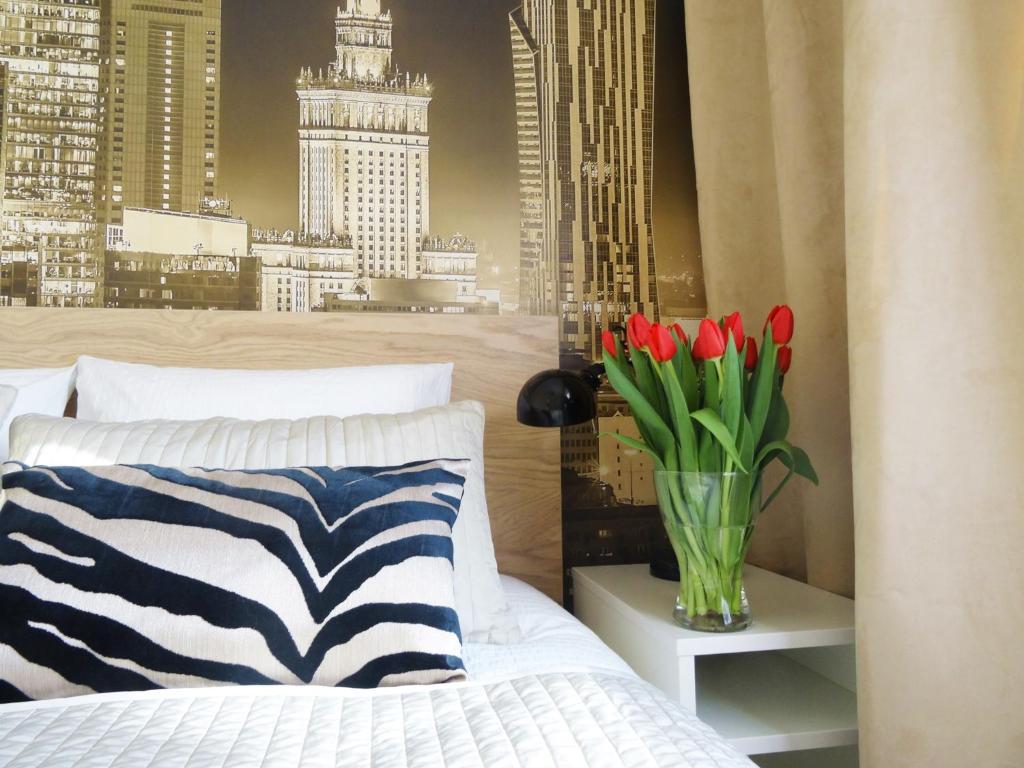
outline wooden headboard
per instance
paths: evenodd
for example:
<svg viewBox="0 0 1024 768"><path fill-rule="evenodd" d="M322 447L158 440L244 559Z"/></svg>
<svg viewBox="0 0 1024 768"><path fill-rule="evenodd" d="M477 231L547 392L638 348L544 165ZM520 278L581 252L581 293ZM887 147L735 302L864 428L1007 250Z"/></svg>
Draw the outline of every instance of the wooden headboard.
<svg viewBox="0 0 1024 768"><path fill-rule="evenodd" d="M487 496L500 571L529 582L560 602L562 598L561 505L559 435L557 430L533 430L518 425L515 416L516 397L522 384L536 372L558 366L557 324L555 318L404 314L307 314L21 309L0 309L0 368L56 367L70 365L82 354L123 361L171 366L252 369L293 369L398 363L455 362L453 401L478 400L487 408L487 428L485 452Z"/></svg>

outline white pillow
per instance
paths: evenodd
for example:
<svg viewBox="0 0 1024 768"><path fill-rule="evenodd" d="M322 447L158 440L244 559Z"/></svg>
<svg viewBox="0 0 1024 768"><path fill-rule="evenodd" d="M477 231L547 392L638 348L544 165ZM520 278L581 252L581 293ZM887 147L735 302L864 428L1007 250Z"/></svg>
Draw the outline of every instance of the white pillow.
<svg viewBox="0 0 1024 768"><path fill-rule="evenodd" d="M0 369L0 386L4 387L7 393L6 398L11 400L4 409L5 396L0 396L0 462L6 460L8 453L8 438L11 422L18 416L28 414L37 414L60 417L64 414L75 385L75 367L59 369ZM15 393L11 399L11 391Z"/></svg>
<svg viewBox="0 0 1024 768"><path fill-rule="evenodd" d="M80 466L89 467L130 464L236 470L256 470L308 466L392 466L438 458L472 460L461 510L454 529L456 605L465 642L505 644L519 641L519 628L509 611L497 568L486 502L484 479L484 408L479 403L467 402L406 414L357 416L344 419L323 416L301 420L250 422L221 419L193 422L154 421L125 424L107 424L30 416L16 420L11 433L11 460L31 466Z"/></svg>
<svg viewBox="0 0 1024 768"><path fill-rule="evenodd" d="M11 386L5 385L0 385L0 423L3 423L7 418L8 414L13 406L18 394L18 390Z"/></svg>
<svg viewBox="0 0 1024 768"><path fill-rule="evenodd" d="M404 413L450 403L453 364L376 366L292 371L267 371L166 368L81 357L78 364L78 417L87 421L126 422L157 419L196 420L215 418L233 418L250 420L295 419L317 416L346 417L359 414Z"/></svg>

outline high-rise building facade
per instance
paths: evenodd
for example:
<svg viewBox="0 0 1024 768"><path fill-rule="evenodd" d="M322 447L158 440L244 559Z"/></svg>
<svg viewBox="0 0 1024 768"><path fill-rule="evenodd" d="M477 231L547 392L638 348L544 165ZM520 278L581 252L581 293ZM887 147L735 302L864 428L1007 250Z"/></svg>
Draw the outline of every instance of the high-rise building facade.
<svg viewBox="0 0 1024 768"><path fill-rule="evenodd" d="M349 0L336 17L336 60L325 73L304 69L297 86L300 113L300 225L302 237L351 237L357 260L356 272L363 277L413 279L419 276L423 240L429 231L429 133L428 116L432 87L426 76L397 72L392 63L392 16L382 11L379 0Z"/></svg>
<svg viewBox="0 0 1024 768"><path fill-rule="evenodd" d="M520 200L520 312L532 315L556 315L558 311L555 281L545 279L544 243L545 223L545 188L542 173L541 142L539 104L540 88L537 45L527 25L522 7L509 15L512 40L514 80L516 102Z"/></svg>
<svg viewBox="0 0 1024 768"><path fill-rule="evenodd" d="M221 0L102 0L101 70L102 118L102 142L100 147L98 202L100 219L107 224L119 224L126 206L171 211L200 212L207 208L205 202L216 198L220 151L219 142L221 62Z"/></svg>
<svg viewBox="0 0 1024 768"><path fill-rule="evenodd" d="M0 255L0 306L101 306L99 287L101 280L95 206L95 188L99 111L99 68L100 0L0 0L0 62L6 69L3 112L5 144L2 229L2 251Z"/></svg>
<svg viewBox="0 0 1024 768"><path fill-rule="evenodd" d="M522 205L521 306L527 311L560 315L563 352L599 358L601 331L638 310L656 318L658 307L652 218L655 12L656 0L528 0L510 16L517 105Z"/></svg>

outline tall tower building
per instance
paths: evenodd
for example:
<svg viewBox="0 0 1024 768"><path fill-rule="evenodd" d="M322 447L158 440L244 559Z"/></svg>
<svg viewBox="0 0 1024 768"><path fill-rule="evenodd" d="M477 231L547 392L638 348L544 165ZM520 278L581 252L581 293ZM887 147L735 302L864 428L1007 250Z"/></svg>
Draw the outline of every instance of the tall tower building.
<svg viewBox="0 0 1024 768"><path fill-rule="evenodd" d="M528 0L510 16L518 116L522 202L522 306L560 316L563 352L599 358L602 330L637 310L656 318L658 309L652 215L655 12L655 0Z"/></svg>
<svg viewBox="0 0 1024 768"><path fill-rule="evenodd" d="M356 257L356 272L362 277L415 279L420 274L423 240L429 229L429 148L428 115L432 86L425 76L399 72L392 66L392 18L390 12L382 12L379 0L349 0L336 17L336 60L325 72L302 71L297 89L300 111L300 224L302 237L351 237Z"/></svg>
<svg viewBox="0 0 1024 768"><path fill-rule="evenodd" d="M156 0L144 3L133 0L102 0L103 16L101 42L102 65L101 86L103 104L98 201L100 217L104 224L121 224L124 207L139 207L158 210L197 212L217 196L221 86L221 0Z"/></svg>
<svg viewBox="0 0 1024 768"><path fill-rule="evenodd" d="M520 311L532 315L558 315L555 280L546 279L544 238L545 228L545 188L543 174L539 107L540 79L538 48L520 7L510 15L512 41L519 155L520 212Z"/></svg>
<svg viewBox="0 0 1024 768"><path fill-rule="evenodd" d="M0 62L7 70L4 88L4 189L0 262L0 306L100 306L95 190L99 103L99 51L100 13L99 0L0 0Z"/></svg>

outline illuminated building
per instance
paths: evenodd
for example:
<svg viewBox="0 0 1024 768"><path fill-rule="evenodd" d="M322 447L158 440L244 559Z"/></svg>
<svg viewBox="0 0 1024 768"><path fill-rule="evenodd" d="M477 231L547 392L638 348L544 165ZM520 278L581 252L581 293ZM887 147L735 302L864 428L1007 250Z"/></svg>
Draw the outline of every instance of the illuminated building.
<svg viewBox="0 0 1024 768"><path fill-rule="evenodd" d="M355 257L350 237L329 236L325 238L302 236L292 231L253 230L252 255L261 262L262 310L270 312L302 312L323 311L330 295L340 295L357 300L368 291L364 281L358 280L354 268Z"/></svg>
<svg viewBox="0 0 1024 768"><path fill-rule="evenodd" d="M0 0L0 62L5 68L3 116L5 155L3 173L2 251L0 255L0 306L37 306L76 307L101 305L95 206L95 188L99 111L99 49L100 15L99 0Z"/></svg>
<svg viewBox="0 0 1024 768"><path fill-rule="evenodd" d="M470 313L498 314L500 297L477 289L477 252L475 243L460 235L448 239L427 237L422 244L422 273L418 279L367 277L358 273L352 238L332 236L325 238L303 236L296 233L254 230L251 254L262 263L262 307L264 311L283 312L339 312L372 311Z"/></svg>
<svg viewBox="0 0 1024 768"><path fill-rule="evenodd" d="M536 44L527 28L521 8L510 14L516 106L520 199L520 312L532 315L554 315L558 313L555 280L546 278L544 255L545 189L542 174L539 105L538 59Z"/></svg>
<svg viewBox="0 0 1024 768"><path fill-rule="evenodd" d="M382 12L379 0L349 0L336 17L336 60L325 73L302 70L297 89L300 111L300 231L305 237L351 237L356 256L356 272L364 278L418 278L421 267L421 245L430 225L428 110L433 88L425 76L399 72L392 65L392 20L390 12Z"/></svg>
<svg viewBox="0 0 1024 768"><path fill-rule="evenodd" d="M655 0L527 0L510 17L516 92L521 199L521 305L525 310L560 316L562 352L599 359L601 332L636 310L657 318L658 307L652 218Z"/></svg>
<svg viewBox="0 0 1024 768"><path fill-rule="evenodd" d="M123 309L230 310L256 311L260 309L261 263L249 254L249 226L245 221L232 218L132 208L124 208L123 224L107 226L107 249L104 260L104 285L105 307Z"/></svg>
<svg viewBox="0 0 1024 768"><path fill-rule="evenodd" d="M101 47L102 64L100 84L103 97L102 136L99 158L98 212L104 223L121 223L121 210L126 207L195 212L204 211L204 201L216 199L219 158L219 137L221 54L221 0L155 0L143 3L132 0L103 0Z"/></svg>

